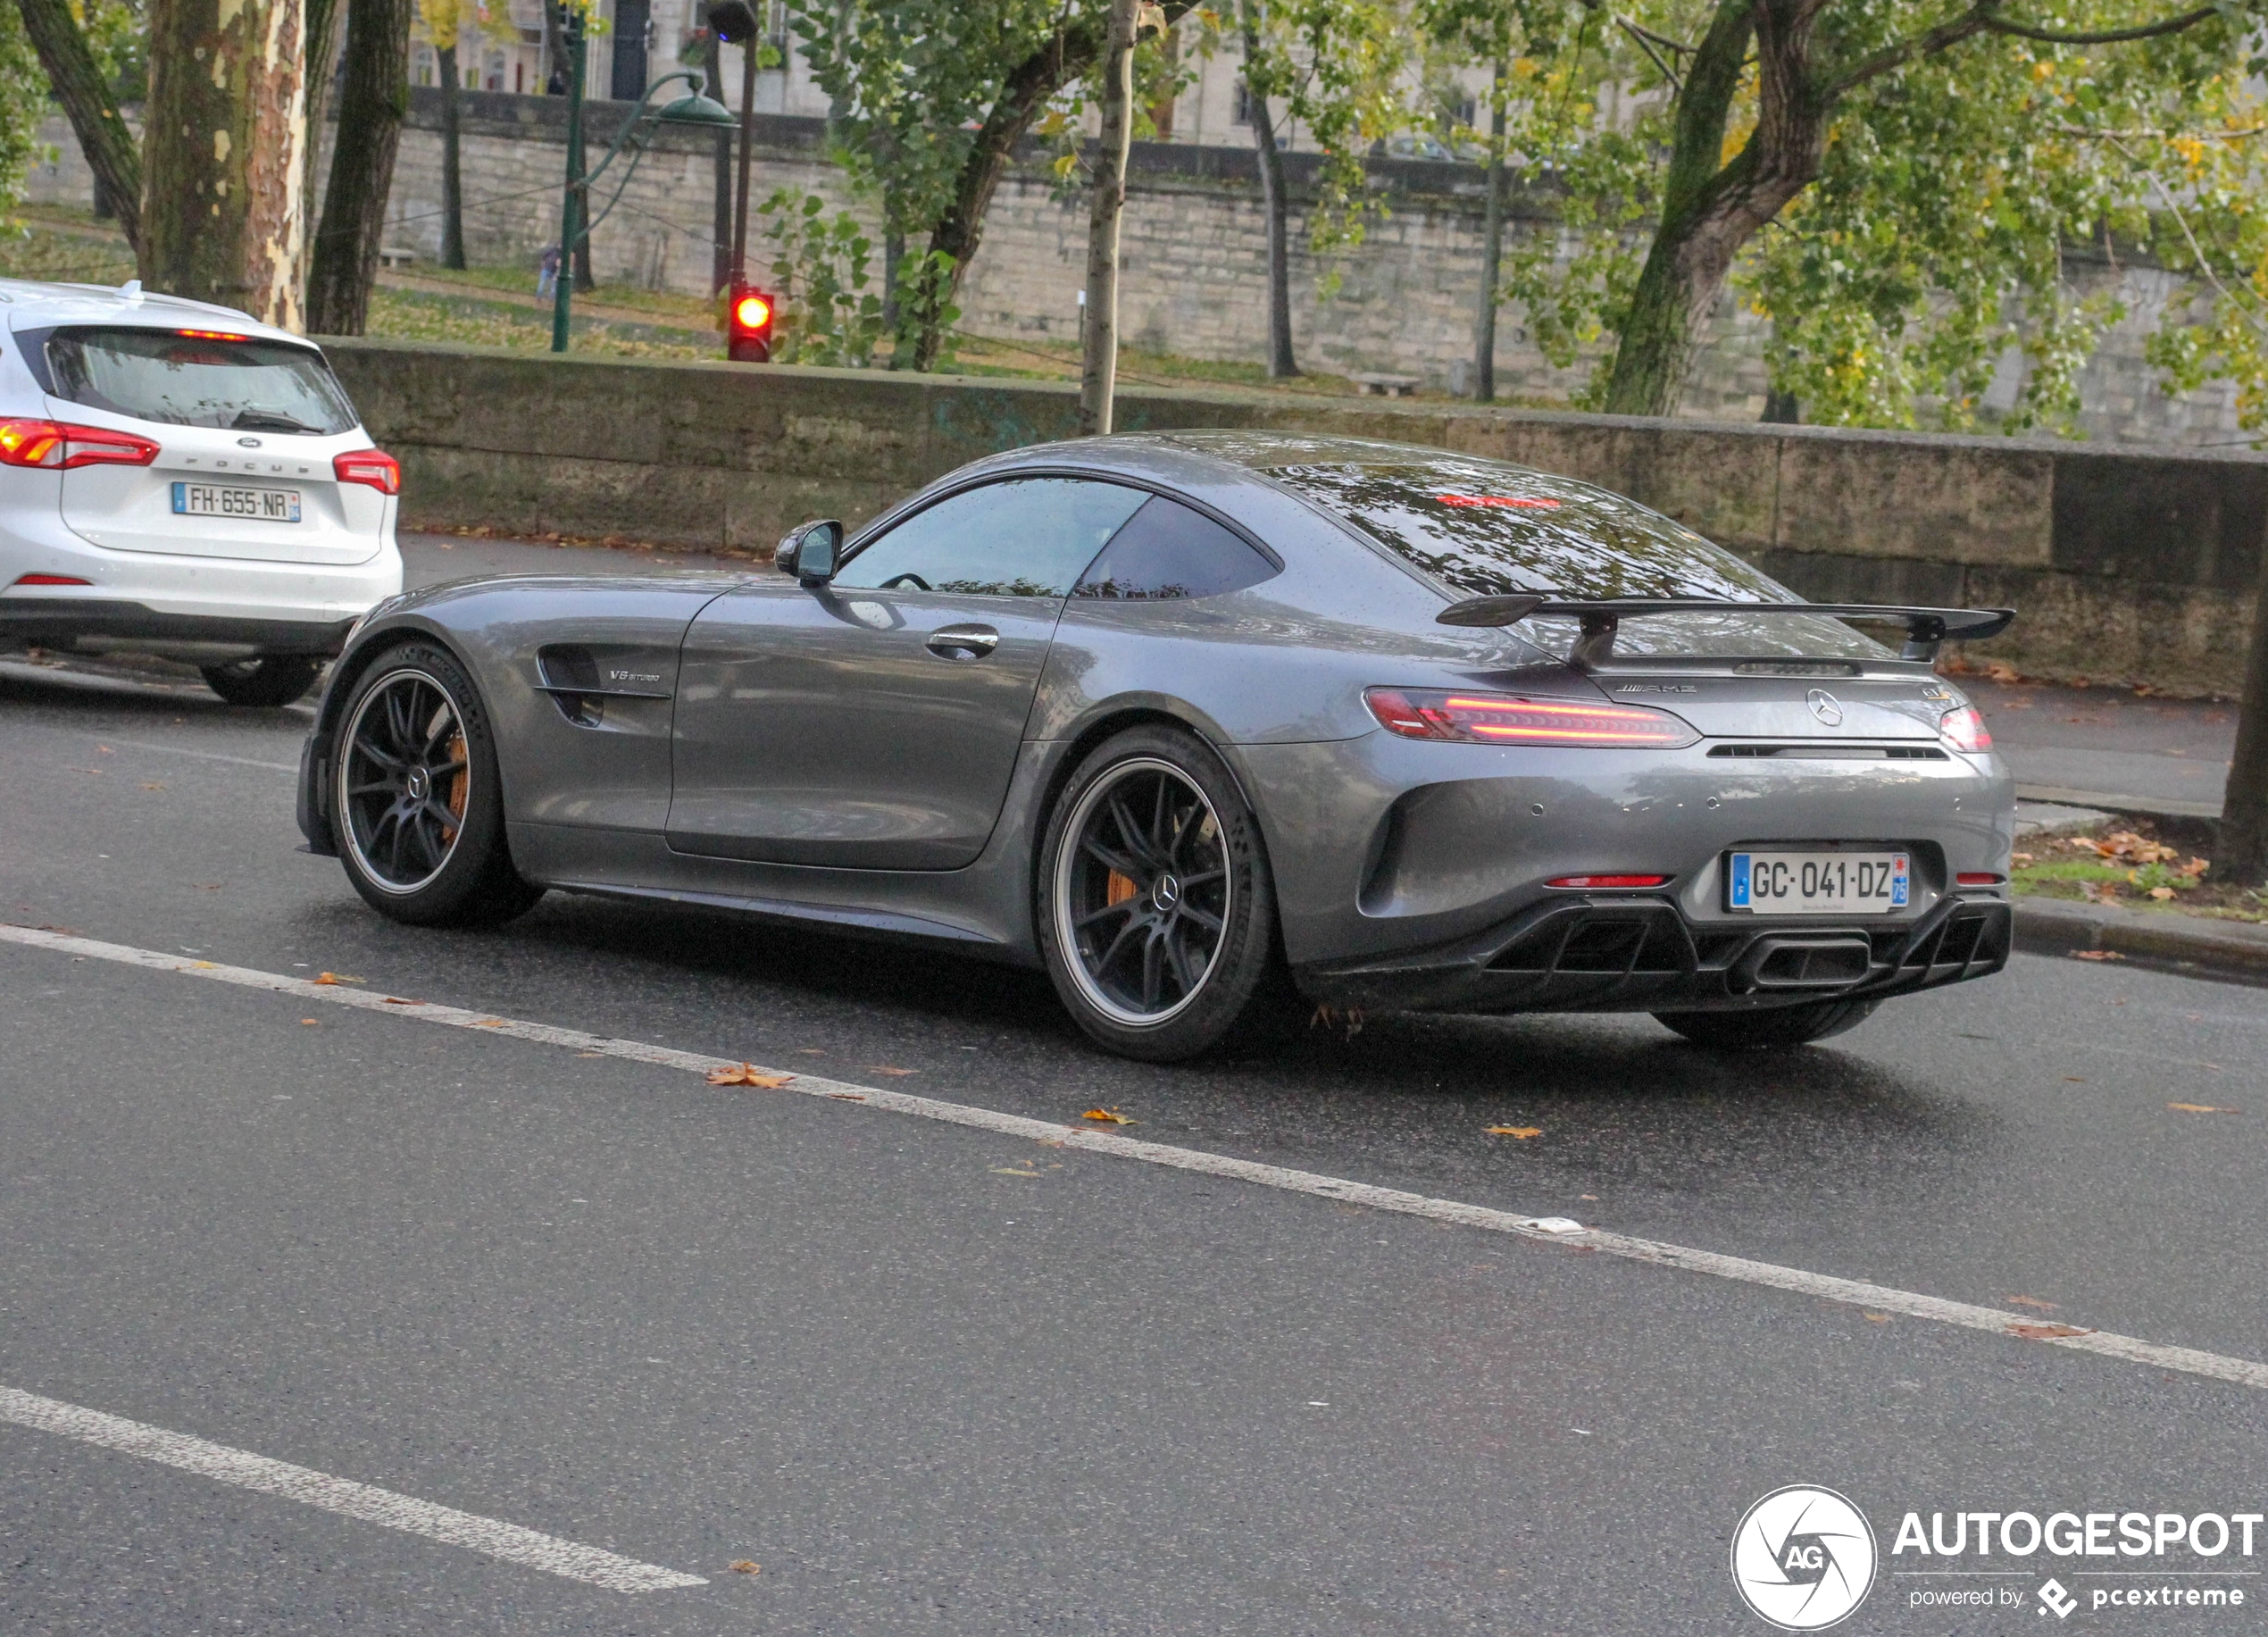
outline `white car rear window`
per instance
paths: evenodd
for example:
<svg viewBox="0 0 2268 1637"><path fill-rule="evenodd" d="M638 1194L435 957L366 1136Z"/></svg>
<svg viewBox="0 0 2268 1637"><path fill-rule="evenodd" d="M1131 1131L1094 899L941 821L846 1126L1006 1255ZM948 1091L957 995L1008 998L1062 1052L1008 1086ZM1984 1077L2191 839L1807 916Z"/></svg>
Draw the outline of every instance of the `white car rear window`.
<svg viewBox="0 0 2268 1637"><path fill-rule="evenodd" d="M159 423L246 430L330 435L354 427L357 414L318 351L285 343L145 329L88 327L56 330L46 337L44 349L50 393L71 402Z"/></svg>

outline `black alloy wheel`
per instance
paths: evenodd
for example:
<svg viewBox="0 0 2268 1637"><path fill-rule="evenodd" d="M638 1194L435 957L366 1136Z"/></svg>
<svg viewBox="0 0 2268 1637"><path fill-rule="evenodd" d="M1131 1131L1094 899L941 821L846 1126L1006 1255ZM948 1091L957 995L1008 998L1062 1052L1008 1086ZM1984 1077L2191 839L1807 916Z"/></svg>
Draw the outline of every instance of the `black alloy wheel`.
<svg viewBox="0 0 2268 1637"><path fill-rule="evenodd" d="M445 868L463 831L471 780L463 712L444 685L424 671L400 668L363 693L342 740L340 794L346 840L361 866L383 890L409 894L429 883Z"/></svg>
<svg viewBox="0 0 2268 1637"><path fill-rule="evenodd" d="M1201 789L1169 762L1138 757L1113 767L1084 793L1070 823L1076 842L1059 865L1063 923L1070 931L1074 975L1092 1003L1121 1023L1140 1026L1163 1022L1195 998L1217 958L1234 896L1220 823Z"/></svg>
<svg viewBox="0 0 2268 1637"><path fill-rule="evenodd" d="M1050 821L1038 884L1044 951L1061 998L1088 1034L1117 1052L1162 1062L1185 1057L1213 1047L1244 1021L1275 961L1273 894L1256 823L1218 756L1190 734L1160 726L1132 729L1097 748L1073 775Z"/></svg>
<svg viewBox="0 0 2268 1637"><path fill-rule="evenodd" d="M544 890L516 875L506 849L493 744L470 680L446 652L417 643L380 657L357 683L346 708L334 762L333 831L349 879L366 901L393 918L415 924L471 924L504 921L530 906Z"/></svg>
<svg viewBox="0 0 2268 1637"><path fill-rule="evenodd" d="M321 662L312 656L285 655L260 656L202 667L199 672L211 689L227 704L242 706L279 707L296 702L306 693L321 670Z"/></svg>

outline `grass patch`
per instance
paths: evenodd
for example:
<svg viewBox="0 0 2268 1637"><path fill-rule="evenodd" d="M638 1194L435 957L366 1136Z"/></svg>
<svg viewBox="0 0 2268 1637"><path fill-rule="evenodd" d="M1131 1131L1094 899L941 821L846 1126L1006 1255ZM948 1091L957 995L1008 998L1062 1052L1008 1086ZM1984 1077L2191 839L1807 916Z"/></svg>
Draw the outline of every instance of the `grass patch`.
<svg viewBox="0 0 2268 1637"><path fill-rule="evenodd" d="M543 309L380 286L372 291L367 331L371 338L446 342L534 351L549 349L552 317ZM626 357L689 360L717 358L722 349L713 332L577 316L571 324L571 348L579 353Z"/></svg>
<svg viewBox="0 0 2268 1637"><path fill-rule="evenodd" d="M136 263L123 239L58 230L27 217L0 229L0 277L53 282L84 283L116 287L136 277Z"/></svg>
<svg viewBox="0 0 2268 1637"><path fill-rule="evenodd" d="M2163 910L2211 918L2268 923L2268 892L2212 881L2207 860L2160 839L2154 826L2139 821L2133 828L2101 836L2046 839L2014 853L2012 889L2017 895L2083 901L2134 908Z"/></svg>

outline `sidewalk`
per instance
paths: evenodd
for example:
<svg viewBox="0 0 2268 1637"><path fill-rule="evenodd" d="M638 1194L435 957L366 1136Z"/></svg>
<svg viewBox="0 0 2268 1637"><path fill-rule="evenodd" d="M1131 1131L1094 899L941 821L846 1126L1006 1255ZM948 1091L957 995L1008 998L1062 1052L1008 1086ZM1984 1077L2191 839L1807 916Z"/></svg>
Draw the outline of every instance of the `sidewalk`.
<svg viewBox="0 0 2268 1637"><path fill-rule="evenodd" d="M1980 708L1998 749L2014 767L2022 799L2153 816L2215 819L2219 816L2236 733L2236 705L2150 697L2126 689L2072 688L2043 683L2004 684L1964 674L1950 680Z"/></svg>

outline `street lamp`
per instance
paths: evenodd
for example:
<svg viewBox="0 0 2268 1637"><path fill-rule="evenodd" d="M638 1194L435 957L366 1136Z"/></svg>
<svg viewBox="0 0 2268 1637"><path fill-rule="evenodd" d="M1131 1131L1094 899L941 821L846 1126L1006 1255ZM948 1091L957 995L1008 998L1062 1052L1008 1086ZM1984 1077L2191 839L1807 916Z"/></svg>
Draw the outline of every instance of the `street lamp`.
<svg viewBox="0 0 2268 1637"><path fill-rule="evenodd" d="M568 9L563 21L563 43L569 59L567 158L557 271L554 276L552 352L568 351L574 251L619 202L646 148L638 134L641 122L652 120L647 133L663 124L730 129L735 121L727 108L699 92L700 78L688 71L672 71L648 86L605 155L588 173L582 171L581 114L585 78L584 21L579 11ZM588 219L590 188L624 149L630 143L633 156L607 205L596 219ZM691 88L688 93L655 110L648 107L656 91L680 79Z"/></svg>

